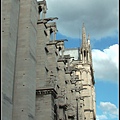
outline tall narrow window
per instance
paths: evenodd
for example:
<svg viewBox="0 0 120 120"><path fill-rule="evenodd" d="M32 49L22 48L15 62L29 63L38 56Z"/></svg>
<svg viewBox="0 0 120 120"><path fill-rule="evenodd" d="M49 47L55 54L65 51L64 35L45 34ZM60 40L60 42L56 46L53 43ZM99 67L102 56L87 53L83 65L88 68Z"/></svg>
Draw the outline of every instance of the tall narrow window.
<svg viewBox="0 0 120 120"><path fill-rule="evenodd" d="M86 57L86 51L84 49L84 57Z"/></svg>

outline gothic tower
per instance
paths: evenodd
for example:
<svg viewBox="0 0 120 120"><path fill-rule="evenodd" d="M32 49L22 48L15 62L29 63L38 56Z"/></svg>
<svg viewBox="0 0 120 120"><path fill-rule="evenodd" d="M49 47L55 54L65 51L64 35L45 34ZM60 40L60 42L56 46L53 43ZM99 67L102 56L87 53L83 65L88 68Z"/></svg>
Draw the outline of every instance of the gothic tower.
<svg viewBox="0 0 120 120"><path fill-rule="evenodd" d="M84 105L83 104L84 108L83 106L84 112L84 119L96 120L94 119L96 119L95 114L96 110L95 109L95 93L94 84L95 84L93 72L92 60L90 42L90 35L88 35L88 39L86 39L86 32L85 27L83 22L82 31L82 44L80 50L80 64L78 66L80 69L80 78L82 83L83 89L81 91L81 97L83 97L84 101L83 103Z"/></svg>
<svg viewBox="0 0 120 120"><path fill-rule="evenodd" d="M70 104L74 108L72 113L76 113L74 115L74 119L77 120L96 120L96 116L95 95L95 90L94 86L95 82L94 79L94 75L92 63L92 56L90 42L90 36L89 34L87 39L86 36L86 32L85 27L83 22L82 31L82 41L80 49L78 49L78 59L72 60L71 61L69 67L70 65L70 69L68 70L72 71L71 77L72 75L71 82L71 87L70 87L72 92L72 96L73 96ZM69 55L72 57L74 57L74 55L72 54ZM71 48L71 54L73 50ZM71 114L69 115L68 113L68 116L72 116Z"/></svg>

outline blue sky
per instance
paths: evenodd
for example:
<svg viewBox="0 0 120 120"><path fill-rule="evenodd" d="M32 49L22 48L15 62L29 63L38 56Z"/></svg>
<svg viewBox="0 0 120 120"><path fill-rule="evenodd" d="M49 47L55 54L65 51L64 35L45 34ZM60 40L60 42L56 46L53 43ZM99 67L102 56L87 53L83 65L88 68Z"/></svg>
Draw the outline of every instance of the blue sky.
<svg viewBox="0 0 120 120"><path fill-rule="evenodd" d="M97 120L118 120L118 87L118 55L118 51L119 47L118 42L118 13L119 9L118 5L119 5L118 0L63 0L46 0L48 9L47 12L46 17L58 17L58 20L56 20L58 32L56 38L59 39L68 39L68 42L65 42L65 47L68 48L75 48L80 47L81 42L82 26L83 22L84 22L86 30L86 35L90 34L90 38L92 50L93 65L95 73L94 73L96 84L95 83L96 98L96 102Z"/></svg>

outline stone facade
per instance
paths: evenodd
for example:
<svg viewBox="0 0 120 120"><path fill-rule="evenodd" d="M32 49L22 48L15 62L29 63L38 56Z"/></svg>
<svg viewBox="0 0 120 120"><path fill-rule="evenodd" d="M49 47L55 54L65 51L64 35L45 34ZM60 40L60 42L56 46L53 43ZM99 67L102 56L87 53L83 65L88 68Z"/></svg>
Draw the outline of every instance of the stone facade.
<svg viewBox="0 0 120 120"><path fill-rule="evenodd" d="M81 47L76 49L78 57L75 60L73 54L67 54L67 49L64 48L64 42L68 40L65 39L59 40L56 39L57 27L56 22L53 21L58 17L50 18L46 18L47 5L45 0L37 2L36 0L22 0L18 1L14 0L3 0L2 3L2 120L61 120L96 120L96 110L94 80L94 75L92 63L92 58L90 44L90 36L86 39L85 27L83 23L82 32L82 43Z"/></svg>

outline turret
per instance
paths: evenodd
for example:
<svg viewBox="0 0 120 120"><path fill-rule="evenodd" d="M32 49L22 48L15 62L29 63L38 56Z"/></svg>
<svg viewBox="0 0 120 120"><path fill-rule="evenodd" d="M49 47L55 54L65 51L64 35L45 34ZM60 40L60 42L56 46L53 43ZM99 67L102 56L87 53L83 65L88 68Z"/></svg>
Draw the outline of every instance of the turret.
<svg viewBox="0 0 120 120"><path fill-rule="evenodd" d="M90 46L90 35L88 33L88 37L87 42L88 46Z"/></svg>
<svg viewBox="0 0 120 120"><path fill-rule="evenodd" d="M88 48L88 61L92 66L92 54L90 41L90 35L88 33L88 40L87 38Z"/></svg>

